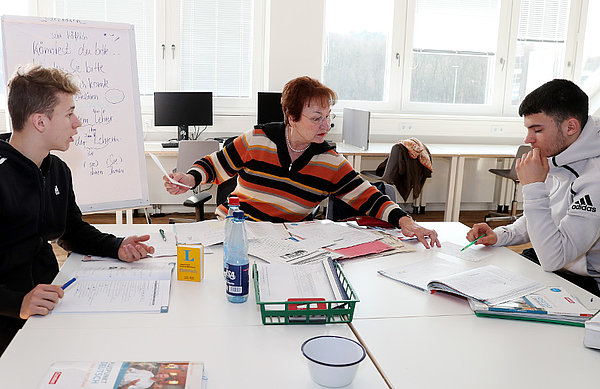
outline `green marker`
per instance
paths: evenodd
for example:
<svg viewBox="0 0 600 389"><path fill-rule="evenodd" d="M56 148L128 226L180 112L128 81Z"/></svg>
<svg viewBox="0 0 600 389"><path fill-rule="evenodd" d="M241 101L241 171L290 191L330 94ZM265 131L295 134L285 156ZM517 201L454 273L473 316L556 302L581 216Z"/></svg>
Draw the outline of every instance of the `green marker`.
<svg viewBox="0 0 600 389"><path fill-rule="evenodd" d="M159 231L161 235L163 240L166 242L167 240L164 232L163 229L159 229Z"/></svg>
<svg viewBox="0 0 600 389"><path fill-rule="evenodd" d="M486 234L485 232L484 234L478 237L474 240L461 249L460 251L462 251L474 244L481 238L487 235Z"/></svg>

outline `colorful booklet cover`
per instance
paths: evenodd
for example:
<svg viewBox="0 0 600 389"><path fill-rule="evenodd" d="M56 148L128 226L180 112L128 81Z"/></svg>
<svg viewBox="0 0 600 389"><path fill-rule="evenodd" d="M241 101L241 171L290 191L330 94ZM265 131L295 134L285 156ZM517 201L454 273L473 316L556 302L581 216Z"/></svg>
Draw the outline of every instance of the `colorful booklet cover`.
<svg viewBox="0 0 600 389"><path fill-rule="evenodd" d="M515 319L534 320L581 326L594 315L593 313L580 303L576 298L571 295L561 287L547 287L539 291L514 300L499 304L489 306L473 300L469 300L472 309L477 316L500 317Z"/></svg>
<svg viewBox="0 0 600 389"><path fill-rule="evenodd" d="M134 388L152 388L156 387L177 389L204 388L207 380L204 374L204 364L199 362L141 362L107 361L86 362L79 361L75 362L54 362L37 388L42 389L50 388L57 389L62 388L66 389L79 388L115 389Z"/></svg>

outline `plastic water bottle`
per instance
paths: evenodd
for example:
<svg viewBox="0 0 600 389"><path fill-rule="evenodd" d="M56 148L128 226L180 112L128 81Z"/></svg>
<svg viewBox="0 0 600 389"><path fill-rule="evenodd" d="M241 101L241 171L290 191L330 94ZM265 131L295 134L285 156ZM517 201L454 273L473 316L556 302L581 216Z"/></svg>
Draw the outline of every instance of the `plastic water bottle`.
<svg viewBox="0 0 600 389"><path fill-rule="evenodd" d="M245 229L244 218L244 212L240 210L234 212L232 225L230 233L226 240L228 241L228 254L225 272L226 280L226 294L229 301L233 303L242 303L247 301L249 288L249 270L248 247L248 242Z"/></svg>
<svg viewBox="0 0 600 389"><path fill-rule="evenodd" d="M223 270L225 275L225 273L227 258L227 241L233 222L233 213L238 210L239 210L240 206L239 199L237 196L230 196L228 206L228 214L225 221L224 230L223 254Z"/></svg>

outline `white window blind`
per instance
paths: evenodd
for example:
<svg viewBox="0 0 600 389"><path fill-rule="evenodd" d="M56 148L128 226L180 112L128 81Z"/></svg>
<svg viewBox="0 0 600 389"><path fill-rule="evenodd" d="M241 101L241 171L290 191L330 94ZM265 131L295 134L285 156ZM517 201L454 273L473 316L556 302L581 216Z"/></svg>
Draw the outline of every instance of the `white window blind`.
<svg viewBox="0 0 600 389"><path fill-rule="evenodd" d="M516 105L531 91L546 82L558 77L562 77L570 4L570 0L521 0L519 17L511 101L511 105Z"/></svg>
<svg viewBox="0 0 600 389"><path fill-rule="evenodd" d="M568 23L569 5L569 1L559 0L520 0L520 14L518 30L518 41L554 42L561 43L565 41Z"/></svg>
<svg viewBox="0 0 600 389"><path fill-rule="evenodd" d="M252 57L252 24L253 4L252 0L183 0L181 8L181 23L180 90L212 91L215 97L250 97L251 93Z"/></svg>

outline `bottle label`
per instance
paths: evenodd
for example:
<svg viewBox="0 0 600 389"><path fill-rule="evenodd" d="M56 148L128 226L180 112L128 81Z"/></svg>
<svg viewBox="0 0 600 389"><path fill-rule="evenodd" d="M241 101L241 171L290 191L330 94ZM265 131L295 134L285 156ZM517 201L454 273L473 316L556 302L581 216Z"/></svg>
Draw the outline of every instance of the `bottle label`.
<svg viewBox="0 0 600 389"><path fill-rule="evenodd" d="M249 264L240 265L236 265L228 263L225 271L226 273L226 278L227 294L235 296L243 296L248 294L249 284Z"/></svg>

